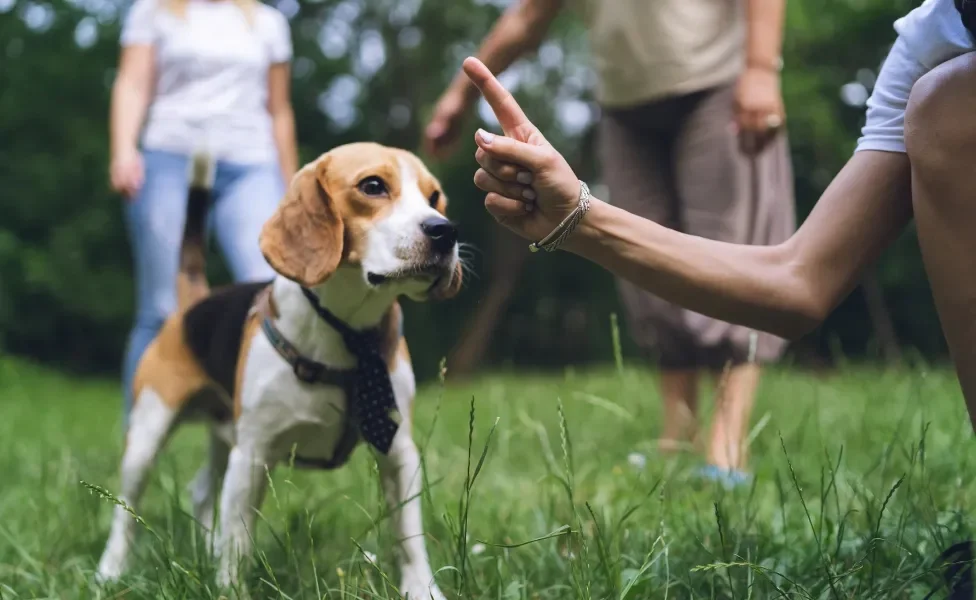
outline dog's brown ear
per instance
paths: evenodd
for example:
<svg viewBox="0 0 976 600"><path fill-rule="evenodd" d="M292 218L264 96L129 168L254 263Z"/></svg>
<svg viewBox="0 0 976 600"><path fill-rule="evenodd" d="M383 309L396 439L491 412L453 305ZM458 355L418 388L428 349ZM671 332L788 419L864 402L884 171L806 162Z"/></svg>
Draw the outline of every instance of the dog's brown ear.
<svg viewBox="0 0 976 600"><path fill-rule="evenodd" d="M280 274L307 287L317 286L330 277L338 267L343 251L344 226L340 215L331 197L323 186L327 157L323 157L314 164L304 168L293 178L285 197L272 217L265 223L260 236L260 247L263 254L273 268Z"/></svg>

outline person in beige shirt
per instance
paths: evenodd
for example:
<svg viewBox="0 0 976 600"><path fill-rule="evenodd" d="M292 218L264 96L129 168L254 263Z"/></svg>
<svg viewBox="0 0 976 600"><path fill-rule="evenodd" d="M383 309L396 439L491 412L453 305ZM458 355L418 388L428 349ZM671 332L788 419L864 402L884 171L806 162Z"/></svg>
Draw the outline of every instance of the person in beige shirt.
<svg viewBox="0 0 976 600"><path fill-rule="evenodd" d="M699 237L734 243L770 245L784 241L796 230L793 185L779 75L785 0L518 0L502 15L482 44L477 57L496 75L541 43L554 19L564 7L572 9L587 25L602 114L599 126L599 156L611 201L627 211ZM632 337L660 370L665 423L658 447L669 452L696 438L699 376L703 371L721 375L708 446L705 474L734 484L748 480L744 440L763 364L779 360L786 345L782 338L712 319L665 301L620 278L618 287ZM453 150L465 118L479 98L478 89L460 72L437 104L425 133L426 150L435 157L445 157Z"/></svg>

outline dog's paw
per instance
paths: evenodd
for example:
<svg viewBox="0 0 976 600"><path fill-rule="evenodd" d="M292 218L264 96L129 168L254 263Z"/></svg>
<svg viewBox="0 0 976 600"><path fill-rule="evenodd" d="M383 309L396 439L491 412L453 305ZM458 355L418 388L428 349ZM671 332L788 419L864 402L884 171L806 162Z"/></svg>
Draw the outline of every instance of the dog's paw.
<svg viewBox="0 0 976 600"><path fill-rule="evenodd" d="M218 600L251 600L251 596L249 590L243 583L239 583L232 585L225 580L223 582L218 575L217 587L219 591Z"/></svg>
<svg viewBox="0 0 976 600"><path fill-rule="evenodd" d="M218 600L251 600L250 592L246 589L237 589L239 590L224 591L218 596Z"/></svg>
<svg viewBox="0 0 976 600"><path fill-rule="evenodd" d="M119 580L125 569L125 559L107 552L100 561L94 577L96 583L100 585L110 584Z"/></svg>
<svg viewBox="0 0 976 600"><path fill-rule="evenodd" d="M428 571L424 573L416 572L404 574L401 582L400 591L401 595L407 600L446 600L446 598L436 585L431 574Z"/></svg>

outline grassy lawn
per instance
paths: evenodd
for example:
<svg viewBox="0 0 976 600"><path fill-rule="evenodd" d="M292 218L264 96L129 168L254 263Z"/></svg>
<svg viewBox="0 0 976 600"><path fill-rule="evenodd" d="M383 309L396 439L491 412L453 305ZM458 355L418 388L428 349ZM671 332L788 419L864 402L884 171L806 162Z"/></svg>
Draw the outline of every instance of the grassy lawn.
<svg viewBox="0 0 976 600"><path fill-rule="evenodd" d="M888 373L853 370L826 379L779 370L766 374L754 416L751 449L755 485L731 491L693 477L700 464L694 454L667 459L653 452L660 411L653 374L631 368L541 376L499 375L465 384L423 387L417 402L417 438L424 449L428 481L424 501L432 564L448 597L507 599L622 598L924 598L941 580L934 564L940 550L972 534L974 524L976 447L955 380L948 371ZM92 583L92 573L108 533L111 504L83 487L81 480L115 491L120 448L119 395L115 381L76 381L16 361L0 361L0 598L213 598L213 565L192 521L185 487L201 460L202 430L182 429L161 459L140 510L152 532L142 531L132 572L122 584L103 589ZM254 598L398 598L389 583L399 581L378 484L368 451L362 446L347 467L334 473L276 470L257 533L258 563L249 576ZM478 461L494 424L484 465L469 491L466 487L471 400L475 406L471 466ZM359 548L376 555L375 565L365 559ZM567 436L561 434L560 398Z"/></svg>

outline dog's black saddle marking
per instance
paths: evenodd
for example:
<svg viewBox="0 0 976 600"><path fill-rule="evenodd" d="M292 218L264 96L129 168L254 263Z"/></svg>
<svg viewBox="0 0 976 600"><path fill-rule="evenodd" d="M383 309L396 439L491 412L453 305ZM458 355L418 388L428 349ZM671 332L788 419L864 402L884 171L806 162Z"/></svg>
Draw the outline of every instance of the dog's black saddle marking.
<svg viewBox="0 0 976 600"><path fill-rule="evenodd" d="M212 294L191 307L185 314L183 320L183 333L185 342L205 371L231 398L235 394L236 373L242 342L243 330L250 311L259 292L268 285L269 281L237 284L214 290Z"/></svg>

